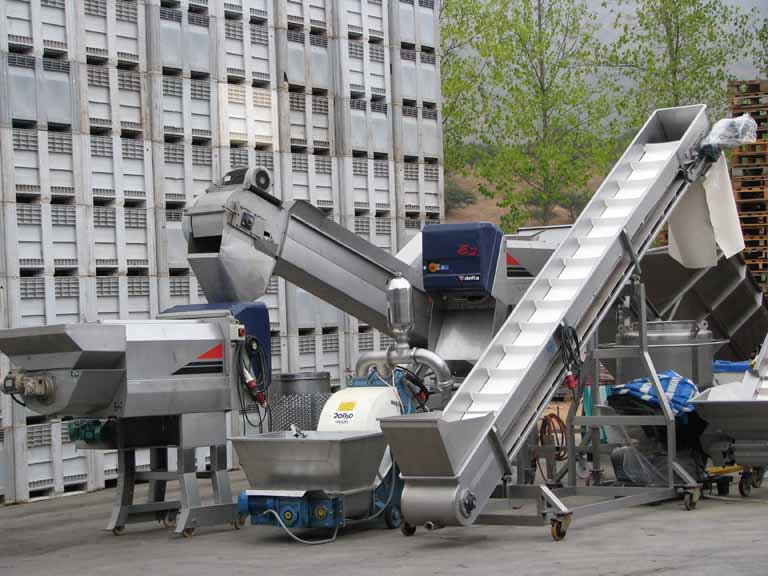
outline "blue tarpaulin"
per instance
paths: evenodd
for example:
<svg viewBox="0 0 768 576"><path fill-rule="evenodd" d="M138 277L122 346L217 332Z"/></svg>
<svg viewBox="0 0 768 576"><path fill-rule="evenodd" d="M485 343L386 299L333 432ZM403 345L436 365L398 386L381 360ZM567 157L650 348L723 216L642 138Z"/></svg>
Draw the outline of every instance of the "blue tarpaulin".
<svg viewBox="0 0 768 576"><path fill-rule="evenodd" d="M670 370L657 374L675 415L682 413L695 412L695 406L689 402L698 392L696 385L690 380ZM612 390L614 394L622 395L626 394L656 405L661 405L650 377L645 377L620 385L614 386Z"/></svg>
<svg viewBox="0 0 768 576"><path fill-rule="evenodd" d="M734 373L745 372L750 369L751 360L737 361L715 360L712 365L713 373Z"/></svg>

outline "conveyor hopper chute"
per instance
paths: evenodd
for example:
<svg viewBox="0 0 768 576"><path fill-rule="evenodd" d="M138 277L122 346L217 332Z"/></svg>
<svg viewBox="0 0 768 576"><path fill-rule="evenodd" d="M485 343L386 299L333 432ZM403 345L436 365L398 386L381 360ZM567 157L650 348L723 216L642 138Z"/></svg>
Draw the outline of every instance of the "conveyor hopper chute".
<svg viewBox="0 0 768 576"><path fill-rule="evenodd" d="M232 438L233 445L252 488L267 491L323 491L329 494L344 494L371 488L375 483L377 473L386 449L386 443L381 433L306 431L304 437L296 437L290 432L270 432L251 437Z"/></svg>

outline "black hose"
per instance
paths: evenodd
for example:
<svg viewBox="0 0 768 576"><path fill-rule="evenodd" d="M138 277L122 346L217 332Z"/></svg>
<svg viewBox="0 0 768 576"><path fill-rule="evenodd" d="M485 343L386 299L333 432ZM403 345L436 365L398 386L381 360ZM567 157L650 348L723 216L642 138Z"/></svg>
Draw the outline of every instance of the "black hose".
<svg viewBox="0 0 768 576"><path fill-rule="evenodd" d="M578 375L583 365L580 352L580 343L576 329L564 322L560 326L559 333L561 344L561 349L562 361L567 370L569 370Z"/></svg>
<svg viewBox="0 0 768 576"><path fill-rule="evenodd" d="M10 394L11 397L14 402L21 406L26 408L26 403L21 400L18 399L15 394Z"/></svg>

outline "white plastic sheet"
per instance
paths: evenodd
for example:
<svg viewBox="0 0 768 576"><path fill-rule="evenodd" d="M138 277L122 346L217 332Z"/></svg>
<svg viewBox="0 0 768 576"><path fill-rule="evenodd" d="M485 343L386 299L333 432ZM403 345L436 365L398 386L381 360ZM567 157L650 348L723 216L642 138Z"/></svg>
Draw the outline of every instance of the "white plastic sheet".
<svg viewBox="0 0 768 576"><path fill-rule="evenodd" d="M669 255L687 268L704 268L714 266L717 262L717 248L721 250L727 259L744 249L744 242L725 157L721 155L705 176L691 186L676 208L669 220Z"/></svg>

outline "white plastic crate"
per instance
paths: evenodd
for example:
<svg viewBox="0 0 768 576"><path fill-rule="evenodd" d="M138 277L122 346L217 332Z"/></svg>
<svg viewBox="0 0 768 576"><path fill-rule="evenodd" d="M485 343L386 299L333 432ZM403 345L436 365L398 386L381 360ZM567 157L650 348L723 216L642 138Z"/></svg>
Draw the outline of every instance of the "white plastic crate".
<svg viewBox="0 0 768 576"><path fill-rule="evenodd" d="M103 470L104 480L113 480L117 479L118 473L118 452L115 450L102 451ZM135 462L137 471L149 471L150 467L150 453L149 449L139 449L135 451Z"/></svg>
<svg viewBox="0 0 768 576"><path fill-rule="evenodd" d="M336 158L324 155L314 155L301 152L279 154L283 178L282 183L283 199L303 199L327 211L332 212L338 207L338 187L336 175Z"/></svg>
<svg viewBox="0 0 768 576"><path fill-rule="evenodd" d="M147 11L154 22L156 17L159 25L159 44L157 48L163 67L181 70L187 74L191 71L216 75L216 68L210 58L213 19L209 18L207 14L187 12L173 8L157 6L150 6Z"/></svg>
<svg viewBox="0 0 768 576"><path fill-rule="evenodd" d="M148 276L103 275L95 277L95 306L98 319L147 319L156 316L158 312L157 276Z"/></svg>
<svg viewBox="0 0 768 576"><path fill-rule="evenodd" d="M439 0L388 0L391 26L390 39L393 45L398 45L402 43L407 43L419 46L437 47L439 40Z"/></svg>
<svg viewBox="0 0 768 576"><path fill-rule="evenodd" d="M159 291L159 307L160 311L179 305L197 304L206 302L204 296L200 295L198 291L198 284L194 275L190 274L184 275L162 276L158 277Z"/></svg>
<svg viewBox="0 0 768 576"><path fill-rule="evenodd" d="M395 184L393 174L393 164L389 159L379 158L373 159L365 157L339 158L341 189L352 194L354 208L358 210L385 211L393 210L395 206Z"/></svg>
<svg viewBox="0 0 768 576"><path fill-rule="evenodd" d="M121 300L120 285L120 278L117 276L110 276L104 275L95 277L96 312L98 320L115 319L120 319L120 304Z"/></svg>
<svg viewBox="0 0 768 576"><path fill-rule="evenodd" d="M170 269L188 269L189 265L186 256L186 243L182 229L182 208L157 209L158 229L158 269L161 274L167 274Z"/></svg>
<svg viewBox="0 0 768 576"><path fill-rule="evenodd" d="M114 199L117 205L135 200L146 202L148 206L153 206L153 197L148 191L153 189L151 184L152 168L149 144L141 139L118 138L100 135L91 135L88 139L88 152L90 167L90 195L95 199L110 200Z"/></svg>
<svg viewBox="0 0 768 576"><path fill-rule="evenodd" d="M337 99L339 112L336 121L341 130L345 149L338 152L343 155L349 155L356 150L367 150L375 153L388 154L392 152L393 140L392 107L386 100L367 100L361 97Z"/></svg>
<svg viewBox="0 0 768 576"><path fill-rule="evenodd" d="M318 25L319 21L310 27L310 23L303 18L292 14L290 17L289 28L279 27L275 30L277 51L283 51L284 67L281 71L290 84L329 91L334 88L333 77L333 63L332 46L333 38L327 24ZM293 5L288 3L289 10Z"/></svg>
<svg viewBox="0 0 768 576"><path fill-rule="evenodd" d="M389 73L391 52L387 43L377 39L367 39L361 36L334 38L339 60L344 71L339 95L347 96L352 95L363 97L369 100L374 99L390 100L392 92L391 78Z"/></svg>
<svg viewBox="0 0 768 576"><path fill-rule="evenodd" d="M129 276L125 277L121 277L121 292L124 281L127 298L127 304L124 315L121 309L121 318L132 319L150 319L157 315L158 311L157 300L157 282L156 277L144 276Z"/></svg>
<svg viewBox="0 0 768 576"><path fill-rule="evenodd" d="M21 200L33 201L37 198L59 202L88 203L92 197L113 199L120 204L124 199L152 201L151 195L147 195L152 175L149 145L140 139L122 138L100 135L82 135L64 131L50 131L21 128L10 128L6 133L12 143L10 152L4 161L10 169L9 174L13 184L3 191L6 202ZM82 157L81 165L75 168L75 160Z"/></svg>
<svg viewBox="0 0 768 576"><path fill-rule="evenodd" d="M0 89L3 93L4 100L8 102L10 115L13 119L34 122L42 126L52 123L71 125L76 121L72 105L75 98L76 85L73 67L69 61L45 57L39 58L29 53L11 53L3 52L2 56L7 62L8 80Z"/></svg>
<svg viewBox="0 0 768 576"><path fill-rule="evenodd" d="M111 101L115 111L112 115L115 118L111 128L116 131L121 130L135 132L139 132L148 128L148 119L144 115L148 108L147 90L144 83L144 77L138 71L118 69L110 72L109 76L111 81L110 92Z"/></svg>
<svg viewBox="0 0 768 576"><path fill-rule="evenodd" d="M162 85L157 87L157 92L162 93L162 135L156 135L163 138L177 138L190 141L194 138L198 142L210 141L214 136L213 132L214 126L213 115L216 108L216 82L206 78L201 79L197 78L193 79L175 75L164 75L155 80Z"/></svg>
<svg viewBox="0 0 768 576"><path fill-rule="evenodd" d="M122 274L129 272L154 275L156 270L155 254L154 214L152 209L141 207L124 207L96 206L86 208L86 214L91 214L94 227L94 244L95 266L97 273L115 270Z"/></svg>
<svg viewBox="0 0 768 576"><path fill-rule="evenodd" d="M389 251L394 245L393 239L396 231L396 226L394 222L394 218L388 213L382 213L374 218L374 243L379 247Z"/></svg>
<svg viewBox="0 0 768 576"><path fill-rule="evenodd" d="M27 478L30 492L63 492L65 488L75 485L85 487L88 480L88 471L87 452L77 450L74 443L70 442L67 430L67 424L56 420L42 424L28 425L26 430L28 463Z"/></svg>
<svg viewBox="0 0 768 576"><path fill-rule="evenodd" d="M86 210L83 206L53 204L21 203L9 203L5 205L6 237L10 252L16 256L8 265L8 272L10 276L51 274L58 273L76 274L87 265L85 261L88 250Z"/></svg>

